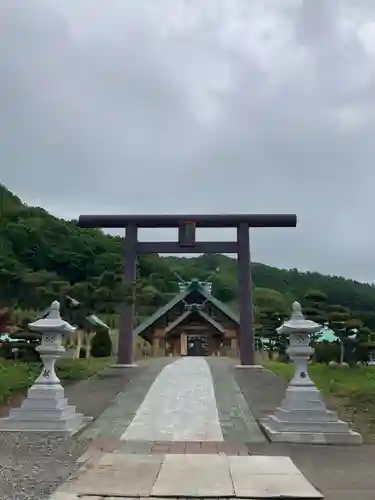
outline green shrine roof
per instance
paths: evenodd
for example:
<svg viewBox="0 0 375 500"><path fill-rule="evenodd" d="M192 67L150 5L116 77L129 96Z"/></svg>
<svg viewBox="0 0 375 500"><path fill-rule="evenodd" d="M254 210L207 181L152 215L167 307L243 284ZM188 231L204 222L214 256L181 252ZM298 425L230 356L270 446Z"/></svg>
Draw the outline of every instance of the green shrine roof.
<svg viewBox="0 0 375 500"><path fill-rule="evenodd" d="M193 279L189 284L184 291L179 293L166 304L134 329L134 333L141 336L148 328L152 327L154 323L162 317L174 307L185 299L194 291L198 292L205 300L213 305L227 317L238 325L239 323L239 318L235 313L219 300L206 291L206 290L200 283L198 279ZM206 316L210 319L211 325L213 320L207 315ZM201 314L204 311L200 311Z"/></svg>
<svg viewBox="0 0 375 500"><path fill-rule="evenodd" d="M339 341L339 339L336 335L334 331L328 328L323 328L316 333L317 339L316 337L316 342L319 343L324 341L332 343L338 341Z"/></svg>
<svg viewBox="0 0 375 500"><path fill-rule="evenodd" d="M316 342L319 343L324 341L332 343L337 341L340 342L340 338L336 335L334 331L328 328L324 327L322 329L317 332L317 337ZM353 329L353 334L348 336L349 339L355 339L357 335L357 331Z"/></svg>

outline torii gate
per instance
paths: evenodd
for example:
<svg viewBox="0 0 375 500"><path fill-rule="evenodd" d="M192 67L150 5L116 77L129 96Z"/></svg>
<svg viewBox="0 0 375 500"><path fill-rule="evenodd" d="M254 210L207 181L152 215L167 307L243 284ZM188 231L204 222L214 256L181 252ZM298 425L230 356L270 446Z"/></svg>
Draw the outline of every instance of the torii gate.
<svg viewBox="0 0 375 500"><path fill-rule="evenodd" d="M124 279L133 282L136 278L136 264L138 255L144 253L228 253L237 254L238 264L239 299L240 313L240 332L239 339L240 359L242 365L253 365L255 361L255 351L253 325L253 310L249 227L297 227L297 216L293 214L245 214L207 215L80 215L77 226L84 228L125 228L124 265ZM117 365L132 365L133 356L134 304L127 304L125 300L121 310ZM179 228L179 242L138 242L138 228ZM196 242L196 227L207 228L237 228L237 239L233 242L224 241Z"/></svg>

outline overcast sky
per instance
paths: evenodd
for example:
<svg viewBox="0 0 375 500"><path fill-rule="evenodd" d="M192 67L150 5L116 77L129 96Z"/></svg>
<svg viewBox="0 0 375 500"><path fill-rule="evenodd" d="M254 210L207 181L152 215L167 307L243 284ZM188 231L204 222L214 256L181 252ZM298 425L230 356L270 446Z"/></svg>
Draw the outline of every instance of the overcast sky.
<svg viewBox="0 0 375 500"><path fill-rule="evenodd" d="M75 218L82 213L158 213L199 212L298 213L298 229L258 229L252 231L252 259L272 265L342 275L365 281L375 281L375 140L375 0L251 0L0 0L0 180L28 203L40 205L59 217ZM228 239L228 232L206 233L206 239ZM167 233L153 231L141 239L163 238Z"/></svg>

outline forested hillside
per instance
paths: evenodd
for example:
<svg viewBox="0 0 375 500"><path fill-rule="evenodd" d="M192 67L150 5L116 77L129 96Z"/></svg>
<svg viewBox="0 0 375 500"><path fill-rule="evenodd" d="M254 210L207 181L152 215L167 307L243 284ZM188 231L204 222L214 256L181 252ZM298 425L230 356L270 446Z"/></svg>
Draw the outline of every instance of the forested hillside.
<svg viewBox="0 0 375 500"><path fill-rule="evenodd" d="M53 217L41 208L28 207L0 184L0 306L40 310L61 294L68 293L79 300L91 300L97 311L110 314L116 312L123 295L121 280L122 268L122 238L105 235L101 230L85 230L77 228L74 221L69 222ZM256 304L261 307L268 306L281 301L288 304L296 299L301 300L310 289L319 290L328 296L328 304L339 304L347 307L370 328L375 329L375 287L339 277L324 276L318 273L301 273L296 270L283 270L254 262L253 271ZM236 308L236 291L237 281L235 260L221 255L206 255L196 258L158 257L153 254L139 258L139 284L138 312L142 317L163 303L177 291L177 281L174 271L186 279L197 277L203 280L220 268L212 278L215 296Z"/></svg>

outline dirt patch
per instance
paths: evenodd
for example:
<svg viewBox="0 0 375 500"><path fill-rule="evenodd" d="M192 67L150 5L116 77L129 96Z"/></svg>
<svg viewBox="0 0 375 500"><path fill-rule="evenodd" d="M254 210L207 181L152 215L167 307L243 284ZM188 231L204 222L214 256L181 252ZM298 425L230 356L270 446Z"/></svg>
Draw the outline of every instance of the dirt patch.
<svg viewBox="0 0 375 500"><path fill-rule="evenodd" d="M349 423L352 428L362 434L365 443L371 444L375 444L375 402L364 399L359 396L354 398L342 396L335 396L331 395L325 398L328 408L337 412L339 416L339 418Z"/></svg>

